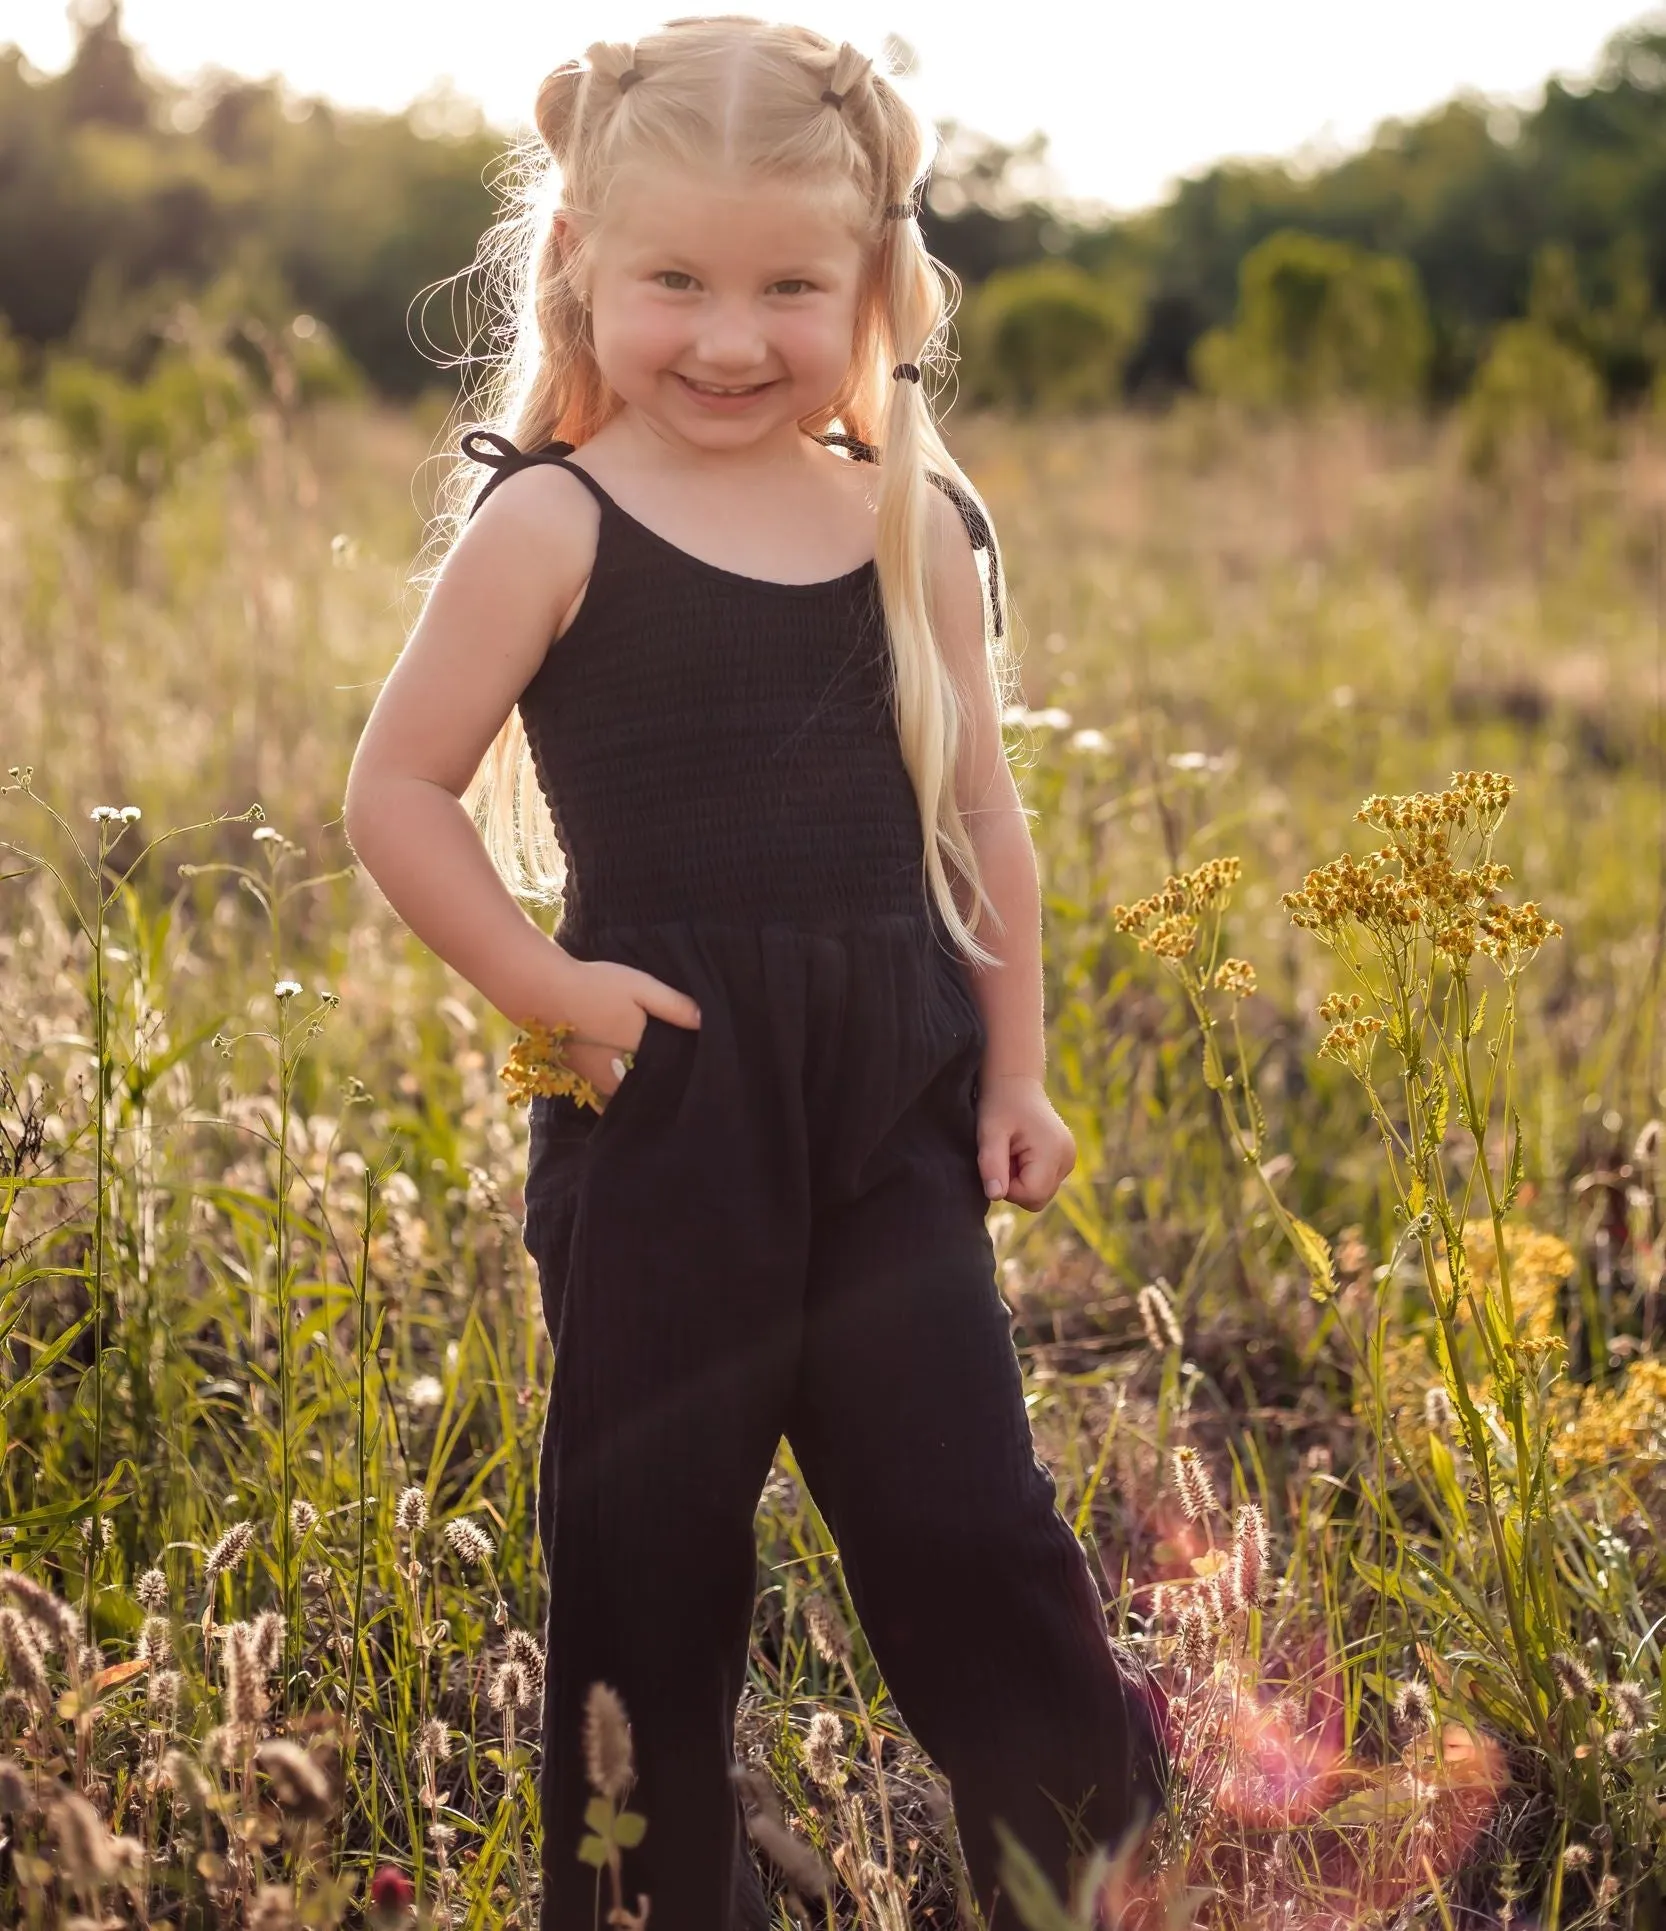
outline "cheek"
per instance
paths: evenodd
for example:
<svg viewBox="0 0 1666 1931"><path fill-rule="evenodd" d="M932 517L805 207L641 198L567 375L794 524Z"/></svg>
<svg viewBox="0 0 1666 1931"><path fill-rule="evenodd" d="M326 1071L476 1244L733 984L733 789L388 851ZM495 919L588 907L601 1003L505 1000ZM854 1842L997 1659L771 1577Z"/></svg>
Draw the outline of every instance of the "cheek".
<svg viewBox="0 0 1666 1931"><path fill-rule="evenodd" d="M689 333L686 320L664 306L624 302L596 308L595 325L598 359L605 367L611 363L623 369L656 370L684 351Z"/></svg>
<svg viewBox="0 0 1666 1931"><path fill-rule="evenodd" d="M854 336L854 311L830 305L825 308L790 319L776 336L779 350L801 374L815 373L824 378L831 375L835 381L842 379L849 366Z"/></svg>

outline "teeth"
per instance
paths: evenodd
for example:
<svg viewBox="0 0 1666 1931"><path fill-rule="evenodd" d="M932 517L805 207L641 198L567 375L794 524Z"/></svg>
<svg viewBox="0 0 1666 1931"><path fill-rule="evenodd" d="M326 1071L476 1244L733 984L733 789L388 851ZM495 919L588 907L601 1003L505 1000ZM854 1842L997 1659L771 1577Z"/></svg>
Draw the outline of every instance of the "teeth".
<svg viewBox="0 0 1666 1931"><path fill-rule="evenodd" d="M724 396L752 393L766 385L760 384L747 385L739 387L721 387L685 378L690 386L703 393Z"/></svg>

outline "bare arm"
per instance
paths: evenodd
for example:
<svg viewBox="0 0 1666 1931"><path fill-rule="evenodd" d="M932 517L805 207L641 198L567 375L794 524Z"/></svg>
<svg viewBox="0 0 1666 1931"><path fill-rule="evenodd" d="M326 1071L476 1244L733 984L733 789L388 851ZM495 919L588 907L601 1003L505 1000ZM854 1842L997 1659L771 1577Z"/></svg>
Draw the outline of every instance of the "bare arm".
<svg viewBox="0 0 1666 1931"><path fill-rule="evenodd" d="M376 701L357 748L347 782L344 826L356 855L409 928L517 1026L535 1017L553 1024L564 1016L564 989L573 960L522 910L493 867L461 797L494 737L541 663L593 562L596 522L593 500L577 481L550 467L517 472L493 490L448 557L417 625Z"/></svg>

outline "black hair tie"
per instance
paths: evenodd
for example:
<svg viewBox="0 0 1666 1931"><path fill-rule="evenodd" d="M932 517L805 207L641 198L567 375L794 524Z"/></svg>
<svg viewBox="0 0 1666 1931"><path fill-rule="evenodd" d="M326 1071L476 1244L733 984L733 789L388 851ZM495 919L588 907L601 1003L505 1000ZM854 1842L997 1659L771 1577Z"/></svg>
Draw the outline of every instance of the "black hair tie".
<svg viewBox="0 0 1666 1931"><path fill-rule="evenodd" d="M904 362L897 365L892 372L893 379L904 379L917 384L921 378L921 372L919 366L912 363Z"/></svg>
<svg viewBox="0 0 1666 1931"><path fill-rule="evenodd" d="M887 203L884 213L886 220L904 220L913 217L916 212L914 205L910 202Z"/></svg>
<svg viewBox="0 0 1666 1931"><path fill-rule="evenodd" d="M823 89L820 98L822 102L831 105L837 110L842 110L846 96L829 87Z"/></svg>
<svg viewBox="0 0 1666 1931"><path fill-rule="evenodd" d="M633 66L621 72L617 83L620 93L626 92L644 77L637 67Z"/></svg>

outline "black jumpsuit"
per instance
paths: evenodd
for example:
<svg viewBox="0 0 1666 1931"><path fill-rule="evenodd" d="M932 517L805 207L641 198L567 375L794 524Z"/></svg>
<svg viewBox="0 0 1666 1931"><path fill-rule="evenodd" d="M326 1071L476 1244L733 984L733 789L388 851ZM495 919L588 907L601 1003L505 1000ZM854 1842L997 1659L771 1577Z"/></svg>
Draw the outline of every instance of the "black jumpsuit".
<svg viewBox="0 0 1666 1931"><path fill-rule="evenodd" d="M554 1382L539 1471L539 1526L550 1591L541 1773L544 1931L590 1931L598 1874L576 1856L587 1802L580 1723L589 1684L611 1683L631 1719L645 1837L622 1861L626 1902L648 1893L653 1931L752 1931L771 1922L729 1771L756 1597L755 1509L783 1433L834 1537L859 1620L902 1719L948 1778L970 1877L986 1912L995 1893L1000 1815L1062 1885L1070 1840L1048 1791L1105 1843L1156 1803L1156 1747L1145 1699L1114 1653L1088 1563L1034 1447L977 1164L976 1107L985 1025L965 971L922 884L922 823L895 729L876 565L807 585L756 579L692 557L622 510L558 443L532 452L475 431L463 451L496 469L475 501L526 463L561 462L601 505L596 560L579 613L525 689L518 706L569 872L556 941L574 957L627 962L694 996L703 1018L695 1030L649 1015L635 1060L599 1114L564 1096L532 1101L524 1231L554 1346ZM975 541L983 519L959 496ZM1017 1924L1001 1901L991 1926Z"/></svg>

